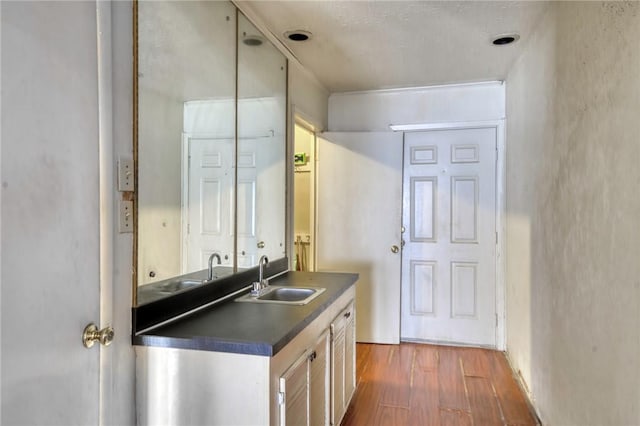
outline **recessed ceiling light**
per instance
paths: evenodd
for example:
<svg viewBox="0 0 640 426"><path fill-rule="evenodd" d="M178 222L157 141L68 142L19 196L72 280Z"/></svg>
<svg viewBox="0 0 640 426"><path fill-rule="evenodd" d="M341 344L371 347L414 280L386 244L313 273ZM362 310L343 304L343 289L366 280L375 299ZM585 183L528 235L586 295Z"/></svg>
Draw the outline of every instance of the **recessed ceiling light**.
<svg viewBox="0 0 640 426"><path fill-rule="evenodd" d="M291 30L293 31L288 31L284 33L284 36L290 40L299 42L306 41L310 39L312 35L310 32L303 30Z"/></svg>
<svg viewBox="0 0 640 426"><path fill-rule="evenodd" d="M512 34L503 34L495 36L492 39L492 44L495 45L499 46L506 45L513 43L519 40L520 38L519 34L514 33Z"/></svg>

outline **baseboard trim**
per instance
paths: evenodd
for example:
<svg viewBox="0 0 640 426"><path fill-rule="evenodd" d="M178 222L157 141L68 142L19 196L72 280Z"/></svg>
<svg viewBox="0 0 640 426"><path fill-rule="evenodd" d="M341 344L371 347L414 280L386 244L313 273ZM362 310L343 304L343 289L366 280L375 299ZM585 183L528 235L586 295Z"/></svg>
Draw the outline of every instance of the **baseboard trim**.
<svg viewBox="0 0 640 426"><path fill-rule="evenodd" d="M529 408L531 413L535 415L538 426L544 426L545 424L542 420L540 413L534 403L535 399L522 375L520 370L515 369L508 352L506 350L504 353L508 364L511 370L512 374L522 393L525 397L526 402Z"/></svg>

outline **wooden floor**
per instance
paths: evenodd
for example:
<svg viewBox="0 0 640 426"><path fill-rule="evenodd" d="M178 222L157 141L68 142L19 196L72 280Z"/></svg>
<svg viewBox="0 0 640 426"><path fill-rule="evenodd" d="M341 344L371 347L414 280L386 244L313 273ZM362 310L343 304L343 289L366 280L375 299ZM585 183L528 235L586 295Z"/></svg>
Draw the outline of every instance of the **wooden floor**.
<svg viewBox="0 0 640 426"><path fill-rule="evenodd" d="M357 344L357 390L342 423L343 426L360 425L367 426L374 425L469 426L516 425L521 426L538 424L513 376L510 368L503 353L482 349L404 343L400 345L385 345Z"/></svg>

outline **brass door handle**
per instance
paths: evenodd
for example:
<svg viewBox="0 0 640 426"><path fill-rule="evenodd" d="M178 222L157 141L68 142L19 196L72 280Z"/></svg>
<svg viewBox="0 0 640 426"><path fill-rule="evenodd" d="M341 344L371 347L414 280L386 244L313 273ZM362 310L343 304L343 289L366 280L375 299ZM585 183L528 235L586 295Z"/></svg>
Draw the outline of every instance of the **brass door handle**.
<svg viewBox="0 0 640 426"><path fill-rule="evenodd" d="M391 248L391 252L394 253L398 253L399 251L399 247L397 245L393 245Z"/></svg>
<svg viewBox="0 0 640 426"><path fill-rule="evenodd" d="M82 337L83 345L87 348L91 348L96 341L105 346L109 346L112 342L114 337L114 331L112 327L108 326L100 330L98 328L95 324L91 323L85 327Z"/></svg>

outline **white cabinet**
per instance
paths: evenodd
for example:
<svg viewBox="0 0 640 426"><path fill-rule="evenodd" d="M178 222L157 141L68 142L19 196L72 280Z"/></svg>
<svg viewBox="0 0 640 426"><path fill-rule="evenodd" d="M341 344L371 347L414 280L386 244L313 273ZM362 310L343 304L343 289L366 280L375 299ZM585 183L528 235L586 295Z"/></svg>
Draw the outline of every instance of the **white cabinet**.
<svg viewBox="0 0 640 426"><path fill-rule="evenodd" d="M353 327L355 286L351 286L272 357L268 356L147 346L136 346L137 424L142 425L275 425L329 426L333 419L343 416L354 389L354 331ZM340 331L339 347L332 343L330 330ZM334 372L340 377L332 379Z"/></svg>
<svg viewBox="0 0 640 426"><path fill-rule="evenodd" d="M344 415L355 390L355 309L352 303L335 318L330 327L331 333L331 379L332 393L331 424L335 425L339 425Z"/></svg>
<svg viewBox="0 0 640 426"><path fill-rule="evenodd" d="M329 335L328 330L323 333L314 347L304 352L284 374L280 379L279 395L280 409L280 425L284 426L313 425L311 426L329 425L329 365L328 361Z"/></svg>

